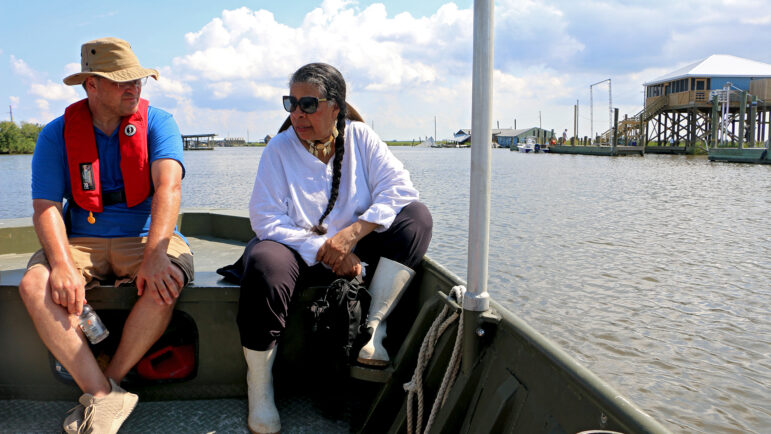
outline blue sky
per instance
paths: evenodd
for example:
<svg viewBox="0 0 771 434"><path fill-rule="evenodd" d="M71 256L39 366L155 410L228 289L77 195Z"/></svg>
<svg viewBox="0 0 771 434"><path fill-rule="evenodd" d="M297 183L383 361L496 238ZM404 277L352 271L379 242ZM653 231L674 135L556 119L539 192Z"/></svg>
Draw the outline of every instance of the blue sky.
<svg viewBox="0 0 771 434"><path fill-rule="evenodd" d="M63 85L61 79L79 69L79 48L84 41L111 35L129 40L143 65L161 70L161 81L149 83L142 94L153 104L174 114L183 134L208 133L254 140L274 133L285 116L280 103L290 73L305 63L322 60L339 68L349 84L349 100L385 140L433 136L436 115L438 139L448 138L457 129L470 127L471 77L473 9L471 1L401 0L387 2L331 0L279 2L251 1L139 1L127 2L85 1L74 3L34 0L3 7L0 29L0 119L8 120L8 105L13 105L14 121L45 123L60 115L68 104L84 96L82 89ZM589 84L611 78L613 103L622 113L635 114L642 106L642 83L713 54L730 54L771 64L771 1L745 0L556 1L498 0L495 5L494 124L504 128L538 126L540 118L543 128L572 129L573 103L580 100L580 135L589 134ZM607 88L598 88L594 96L595 130L607 126Z"/></svg>

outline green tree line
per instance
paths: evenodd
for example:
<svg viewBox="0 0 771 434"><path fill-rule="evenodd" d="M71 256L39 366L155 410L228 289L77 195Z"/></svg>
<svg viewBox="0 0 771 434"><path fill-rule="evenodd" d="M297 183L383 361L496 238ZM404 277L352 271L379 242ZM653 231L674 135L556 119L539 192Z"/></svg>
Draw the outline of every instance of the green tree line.
<svg viewBox="0 0 771 434"><path fill-rule="evenodd" d="M33 152L39 134L43 127L42 125L30 123L22 122L20 127L13 122L8 121L0 122L0 154L27 154Z"/></svg>

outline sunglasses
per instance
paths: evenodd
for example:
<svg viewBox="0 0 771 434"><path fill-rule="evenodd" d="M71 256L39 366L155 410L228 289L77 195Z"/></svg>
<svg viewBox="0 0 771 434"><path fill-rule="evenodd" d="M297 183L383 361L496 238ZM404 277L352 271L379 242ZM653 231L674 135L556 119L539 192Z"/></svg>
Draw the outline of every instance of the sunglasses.
<svg viewBox="0 0 771 434"><path fill-rule="evenodd" d="M96 76L96 78L108 82L119 89L124 90L132 88L141 88L145 86L148 80L148 76L143 78L125 82L118 82L110 80L100 76Z"/></svg>
<svg viewBox="0 0 771 434"><path fill-rule="evenodd" d="M318 107L319 102L329 101L329 99L323 98L322 99L308 96L302 97L298 100L295 96L283 96L283 105L286 111L292 113L299 106L301 111L307 114L312 114L316 112Z"/></svg>

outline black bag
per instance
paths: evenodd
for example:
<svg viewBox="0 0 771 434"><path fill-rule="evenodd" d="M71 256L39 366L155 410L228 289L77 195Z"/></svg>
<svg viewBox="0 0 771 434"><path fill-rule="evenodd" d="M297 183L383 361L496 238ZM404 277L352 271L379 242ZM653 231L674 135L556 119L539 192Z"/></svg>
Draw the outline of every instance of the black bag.
<svg viewBox="0 0 771 434"><path fill-rule="evenodd" d="M336 364L345 365L349 364L360 348L360 341L359 337L369 304L370 296L363 284L360 275L352 280L337 279L328 286L322 296L310 304L312 342L317 349L319 355L331 360Z"/></svg>
<svg viewBox="0 0 771 434"><path fill-rule="evenodd" d="M351 279L337 279L329 285L320 297L311 303L307 311L311 326L310 335L311 349L314 359L315 372L312 389L316 405L325 417L338 420L343 416L349 396L350 379L349 372L352 361L356 358L360 349L369 337L367 331L361 333L369 305L370 297L360 278Z"/></svg>

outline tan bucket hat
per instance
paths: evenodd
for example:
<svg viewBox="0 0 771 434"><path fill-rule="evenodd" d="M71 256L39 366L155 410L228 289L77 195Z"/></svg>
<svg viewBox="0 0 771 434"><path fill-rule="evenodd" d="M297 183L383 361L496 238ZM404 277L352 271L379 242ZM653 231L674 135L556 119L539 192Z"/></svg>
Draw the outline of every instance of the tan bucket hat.
<svg viewBox="0 0 771 434"><path fill-rule="evenodd" d="M140 64L129 43L121 39L109 37L94 40L84 43L81 48L81 72L65 77L63 82L68 85L77 85L83 83L88 76L95 75L103 77L116 82L125 82L151 76L157 80L160 73L154 69L143 68Z"/></svg>

